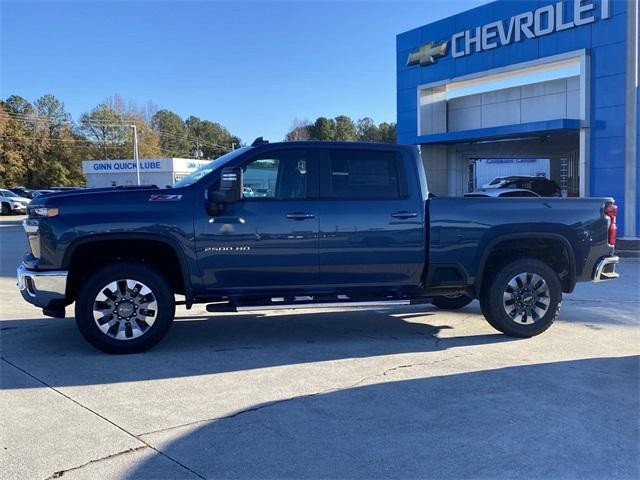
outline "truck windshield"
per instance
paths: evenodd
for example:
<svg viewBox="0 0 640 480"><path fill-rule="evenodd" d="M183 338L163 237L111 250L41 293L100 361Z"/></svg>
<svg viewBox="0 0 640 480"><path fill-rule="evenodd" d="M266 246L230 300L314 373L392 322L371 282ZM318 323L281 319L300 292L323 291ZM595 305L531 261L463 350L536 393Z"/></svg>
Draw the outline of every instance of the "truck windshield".
<svg viewBox="0 0 640 480"><path fill-rule="evenodd" d="M243 147L232 151L224 155L201 167L197 170L186 176L181 179L173 185L176 188L185 187L191 185L212 172L222 167L231 160L244 153L252 147Z"/></svg>

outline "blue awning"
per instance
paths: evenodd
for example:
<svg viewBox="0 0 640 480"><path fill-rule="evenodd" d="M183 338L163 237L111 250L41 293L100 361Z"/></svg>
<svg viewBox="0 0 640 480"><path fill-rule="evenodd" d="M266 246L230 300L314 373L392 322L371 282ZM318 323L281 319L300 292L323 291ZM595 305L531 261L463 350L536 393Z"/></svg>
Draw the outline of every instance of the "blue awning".
<svg viewBox="0 0 640 480"><path fill-rule="evenodd" d="M558 119L552 120L508 125L476 129L417 136L415 138L414 144L449 144L496 140L507 138L515 138L525 136L557 133L563 131L578 131L581 125L581 120L577 119Z"/></svg>

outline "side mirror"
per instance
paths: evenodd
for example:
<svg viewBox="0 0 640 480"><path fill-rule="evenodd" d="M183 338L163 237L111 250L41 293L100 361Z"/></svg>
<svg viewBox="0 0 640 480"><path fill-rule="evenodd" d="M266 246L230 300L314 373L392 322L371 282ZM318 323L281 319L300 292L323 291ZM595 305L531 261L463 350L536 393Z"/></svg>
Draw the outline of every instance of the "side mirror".
<svg viewBox="0 0 640 480"><path fill-rule="evenodd" d="M243 187L243 170L239 167L228 167L221 170L220 185L219 190L209 191L207 201L207 211L213 215L221 211L220 205L239 201L242 197Z"/></svg>

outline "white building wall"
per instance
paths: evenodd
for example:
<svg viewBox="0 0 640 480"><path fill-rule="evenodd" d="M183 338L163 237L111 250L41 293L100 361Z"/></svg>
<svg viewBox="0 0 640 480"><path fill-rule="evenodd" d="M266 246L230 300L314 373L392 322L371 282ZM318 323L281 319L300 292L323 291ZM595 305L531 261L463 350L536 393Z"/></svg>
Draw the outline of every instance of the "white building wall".
<svg viewBox="0 0 640 480"><path fill-rule="evenodd" d="M565 118L580 118L580 87L579 76L570 77L497 90L443 100L442 87L422 90L420 106L420 135L468 130ZM442 126L446 120L446 129Z"/></svg>
<svg viewBox="0 0 640 480"><path fill-rule="evenodd" d="M137 185L137 177L136 173L127 172L125 173L98 174L85 174L87 182L87 188L97 188L118 186ZM174 176L172 172L156 172L154 173L148 172L141 173L141 185L155 185L161 187L168 185L174 184Z"/></svg>

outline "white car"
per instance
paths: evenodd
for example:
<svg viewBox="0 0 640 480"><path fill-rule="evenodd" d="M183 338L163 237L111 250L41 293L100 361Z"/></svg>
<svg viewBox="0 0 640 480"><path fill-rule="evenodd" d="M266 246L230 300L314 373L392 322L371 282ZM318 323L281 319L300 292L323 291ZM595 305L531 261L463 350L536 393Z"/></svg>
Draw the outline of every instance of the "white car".
<svg viewBox="0 0 640 480"><path fill-rule="evenodd" d="M29 198L21 197L14 193L9 190L4 189L0 189L1 215L9 215L13 213L26 213L27 207L31 200Z"/></svg>
<svg viewBox="0 0 640 480"><path fill-rule="evenodd" d="M521 189L511 189L489 188L482 188L484 189L479 189L464 195L466 197L491 197L495 198L510 197L539 197L541 196L531 190Z"/></svg>

